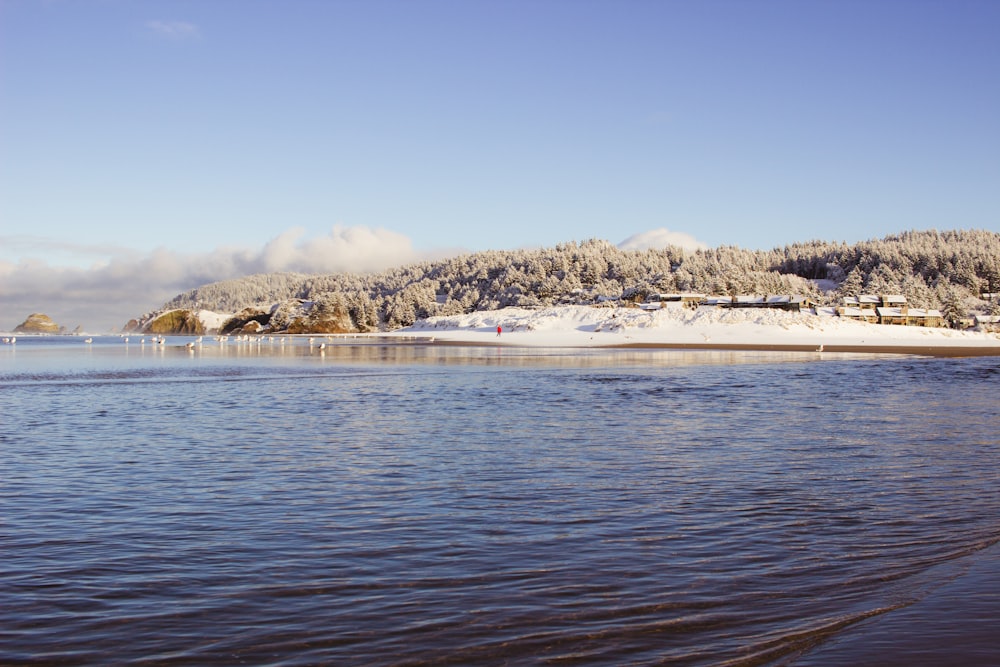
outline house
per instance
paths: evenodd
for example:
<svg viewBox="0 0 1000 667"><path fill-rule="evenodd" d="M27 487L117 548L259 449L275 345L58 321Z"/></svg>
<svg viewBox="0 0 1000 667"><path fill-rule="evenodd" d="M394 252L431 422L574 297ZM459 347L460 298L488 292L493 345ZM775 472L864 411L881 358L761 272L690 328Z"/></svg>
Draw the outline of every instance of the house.
<svg viewBox="0 0 1000 667"><path fill-rule="evenodd" d="M978 328L984 331L993 332L1000 332L1000 316L996 315L985 315L977 314L975 317L975 323Z"/></svg>
<svg viewBox="0 0 1000 667"><path fill-rule="evenodd" d="M873 295L859 295L857 298L859 307L865 309L874 309L881 305L881 301L880 297Z"/></svg>
<svg viewBox="0 0 1000 667"><path fill-rule="evenodd" d="M860 295L858 296L845 296L842 300L842 308L850 308L868 310L874 311L878 306L883 305L880 297L872 295Z"/></svg>
<svg viewBox="0 0 1000 667"><path fill-rule="evenodd" d="M770 308L775 308L795 312L814 307L815 303L807 297L800 295L773 295L766 298L766 306Z"/></svg>
<svg viewBox="0 0 1000 667"><path fill-rule="evenodd" d="M901 307L907 305L907 300L905 296L901 295L882 295L863 294L856 296L844 296L841 304L845 307L855 307L871 309L879 307Z"/></svg>
<svg viewBox="0 0 1000 667"><path fill-rule="evenodd" d="M839 316L849 319L866 322L874 323L878 323L878 316L875 309L854 307L842 307L837 310Z"/></svg>
<svg viewBox="0 0 1000 667"><path fill-rule="evenodd" d="M733 300L729 307L738 308L762 308L766 306L765 297L753 295L737 295Z"/></svg>
<svg viewBox="0 0 1000 667"><path fill-rule="evenodd" d="M704 294L696 293L668 293L666 294L651 294L647 299L647 303L679 303L687 307L695 308L702 303L706 298Z"/></svg>
<svg viewBox="0 0 1000 667"><path fill-rule="evenodd" d="M909 308L906 312L906 324L912 326L935 327L939 327L943 326L944 319L942 314L939 310L933 309L929 309Z"/></svg>
<svg viewBox="0 0 1000 667"><path fill-rule="evenodd" d="M875 323L892 324L906 324L907 301L905 296L899 295L882 295L862 294L857 296L849 296L843 297L842 304L838 311L841 316Z"/></svg>
<svg viewBox="0 0 1000 667"><path fill-rule="evenodd" d="M887 307L905 307L907 304L907 300L905 296L901 295L881 295L880 297L882 306Z"/></svg>
<svg viewBox="0 0 1000 667"><path fill-rule="evenodd" d="M907 325L907 309L904 307L894 307L880 306L875 309L877 316L877 320L879 324L886 324Z"/></svg>

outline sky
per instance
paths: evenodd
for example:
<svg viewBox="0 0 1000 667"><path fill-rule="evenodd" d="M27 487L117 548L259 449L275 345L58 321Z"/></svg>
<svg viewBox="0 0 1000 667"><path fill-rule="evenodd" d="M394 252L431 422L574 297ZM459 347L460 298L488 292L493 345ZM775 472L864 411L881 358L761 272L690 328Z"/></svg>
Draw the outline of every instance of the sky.
<svg viewBox="0 0 1000 667"><path fill-rule="evenodd" d="M990 0L409 0L0 0L0 330L11 329L33 312L44 312L68 328L108 331L199 284L265 271L358 272L479 250L541 247L599 237L630 248L656 246L769 248L814 239L855 242L913 229L1000 229L1000 3Z"/></svg>

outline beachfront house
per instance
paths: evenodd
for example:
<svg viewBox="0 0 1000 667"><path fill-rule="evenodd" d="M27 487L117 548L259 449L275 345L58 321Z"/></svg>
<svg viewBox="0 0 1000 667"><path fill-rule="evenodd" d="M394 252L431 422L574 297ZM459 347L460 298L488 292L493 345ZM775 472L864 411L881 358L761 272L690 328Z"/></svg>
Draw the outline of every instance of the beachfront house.
<svg viewBox="0 0 1000 667"><path fill-rule="evenodd" d="M873 295L859 295L857 298L858 307L869 310L874 310L881 305L882 305L880 297Z"/></svg>
<svg viewBox="0 0 1000 667"><path fill-rule="evenodd" d="M906 314L906 324L912 326L935 327L939 327L943 326L944 322L943 314L938 309L931 309L909 308Z"/></svg>
<svg viewBox="0 0 1000 667"><path fill-rule="evenodd" d="M704 294L696 293L661 293L659 294L650 294L647 299L646 304L661 304L675 303L680 304L685 307L694 308L698 307L706 298Z"/></svg>
<svg viewBox="0 0 1000 667"><path fill-rule="evenodd" d="M886 307L880 306L875 309L877 317L878 324L882 324L907 325L907 309L904 307Z"/></svg>
<svg viewBox="0 0 1000 667"><path fill-rule="evenodd" d="M773 295L766 298L766 307L795 312L799 312L805 309L813 308L816 304L812 300L805 296L799 295Z"/></svg>
<svg viewBox="0 0 1000 667"><path fill-rule="evenodd" d="M856 306L842 306L837 311L838 315L843 318L872 323L878 323L878 315L874 309L862 308Z"/></svg>
<svg viewBox="0 0 1000 667"><path fill-rule="evenodd" d="M752 295L738 295L734 297L730 307L737 308L762 308L768 306L764 296Z"/></svg>
<svg viewBox="0 0 1000 667"><path fill-rule="evenodd" d="M974 317L976 327L983 331L992 332L1000 332L1000 316L994 315L976 314Z"/></svg>

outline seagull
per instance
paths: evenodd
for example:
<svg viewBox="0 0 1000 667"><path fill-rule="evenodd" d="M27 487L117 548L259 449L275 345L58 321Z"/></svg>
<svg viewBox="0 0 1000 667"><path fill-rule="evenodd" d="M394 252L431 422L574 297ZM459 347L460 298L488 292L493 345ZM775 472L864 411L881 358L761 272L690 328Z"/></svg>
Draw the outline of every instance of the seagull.
<svg viewBox="0 0 1000 667"><path fill-rule="evenodd" d="M93 342L93 339L88 337L83 341L88 344L89 344Z"/></svg>
<svg viewBox="0 0 1000 667"><path fill-rule="evenodd" d="M824 346L822 343L817 349L816 351L819 352L823 352L824 350Z"/></svg>

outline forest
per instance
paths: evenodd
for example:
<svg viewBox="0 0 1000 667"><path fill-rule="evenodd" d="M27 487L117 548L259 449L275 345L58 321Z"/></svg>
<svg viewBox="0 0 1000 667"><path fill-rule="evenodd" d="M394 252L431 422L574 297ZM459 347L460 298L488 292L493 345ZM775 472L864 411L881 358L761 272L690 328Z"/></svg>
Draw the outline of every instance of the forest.
<svg viewBox="0 0 1000 667"><path fill-rule="evenodd" d="M853 244L814 240L763 251L727 246L689 252L677 247L643 250L623 250L604 240L570 241L551 248L485 251L368 274L262 274L205 285L179 295L158 310L186 309L233 313L246 309L267 314L275 331L297 305L342 320L344 330L371 331L399 329L427 316L456 314L514 306L531 307L610 300L642 301L656 293L696 292L713 295L805 294L821 304L837 304L843 296L866 294L903 294L914 307L940 309L951 323L972 311L1000 315L998 300L983 299L983 293L1000 293L1000 234L982 230L913 231Z"/></svg>

